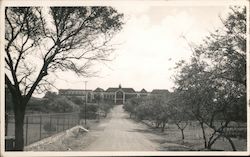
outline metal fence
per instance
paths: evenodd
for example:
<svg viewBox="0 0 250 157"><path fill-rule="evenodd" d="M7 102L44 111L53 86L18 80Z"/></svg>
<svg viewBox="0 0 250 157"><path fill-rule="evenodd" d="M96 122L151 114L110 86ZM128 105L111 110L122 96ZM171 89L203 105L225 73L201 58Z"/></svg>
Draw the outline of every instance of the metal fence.
<svg viewBox="0 0 250 157"><path fill-rule="evenodd" d="M52 135L57 133L68 129L75 126L75 125L79 124L79 113L73 112L75 113L67 113L47 114L39 114L25 115L24 124L24 141L25 145L28 145L35 142L47 137L52 136ZM14 115L9 115L8 118L8 124L6 132L7 136L14 136L15 134L15 122Z"/></svg>

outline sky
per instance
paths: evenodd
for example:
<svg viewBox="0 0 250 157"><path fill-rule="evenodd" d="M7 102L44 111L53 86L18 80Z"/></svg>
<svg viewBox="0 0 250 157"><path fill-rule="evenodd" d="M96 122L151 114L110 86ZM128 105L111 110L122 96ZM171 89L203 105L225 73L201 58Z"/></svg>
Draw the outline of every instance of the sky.
<svg viewBox="0 0 250 157"><path fill-rule="evenodd" d="M98 71L98 77L86 78L80 77L72 72L57 73L57 77L55 80L54 85L59 89L84 89L85 87L84 81L87 81L87 89L91 89L93 90L99 87L105 90L110 87L117 87L120 83L122 87L133 88L137 91L139 91L143 88L150 92L154 89L167 89L171 91L174 86L173 80L172 78L175 72L173 68L178 61L183 59L187 61L192 52L183 36L189 41L197 44L201 42L204 37L210 32L221 26L219 15L224 17L228 11L228 6L168 6L132 5L128 7L114 6L119 12L124 13L124 19L125 23L122 30L116 35L111 42L118 45L113 53L114 59L108 62L95 64L92 68Z"/></svg>

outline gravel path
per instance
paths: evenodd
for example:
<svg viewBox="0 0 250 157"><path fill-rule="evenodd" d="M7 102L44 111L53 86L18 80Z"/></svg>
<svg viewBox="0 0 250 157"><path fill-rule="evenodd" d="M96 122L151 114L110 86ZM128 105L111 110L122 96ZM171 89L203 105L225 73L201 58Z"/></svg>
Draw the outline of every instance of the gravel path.
<svg viewBox="0 0 250 157"><path fill-rule="evenodd" d="M155 151L159 148L159 144L156 143L151 141L149 136L147 135L149 134L145 134L142 132L148 128L144 125L139 123L137 123L129 119L128 115L124 111L122 107L122 105L119 105L114 107L110 114L110 119L101 123L100 124L97 128L97 129L89 132L82 140L91 141L89 145L87 145L80 150L89 151Z"/></svg>

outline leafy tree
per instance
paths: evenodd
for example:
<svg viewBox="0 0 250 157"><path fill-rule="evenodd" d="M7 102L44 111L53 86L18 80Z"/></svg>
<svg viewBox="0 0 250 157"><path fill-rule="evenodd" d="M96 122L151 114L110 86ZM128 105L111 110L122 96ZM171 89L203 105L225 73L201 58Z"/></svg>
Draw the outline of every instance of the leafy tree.
<svg viewBox="0 0 250 157"><path fill-rule="evenodd" d="M149 103L145 103L145 98L135 109L135 114L137 119L140 120L152 120L154 119L151 112L152 112L152 107Z"/></svg>
<svg viewBox="0 0 250 157"><path fill-rule="evenodd" d="M115 105L107 103L100 103L102 104L98 104L100 110L103 111L104 111L105 116L104 114L105 118L106 117L111 108Z"/></svg>
<svg viewBox="0 0 250 157"><path fill-rule="evenodd" d="M48 8L34 7L5 7L5 66L6 71L5 76L5 80L13 99L15 119L15 150L23 150L24 145L23 130L23 125L26 106L31 97L34 92L42 92L47 89L52 85L47 75L54 72L70 70L81 76L88 76L92 75L90 68L95 60L103 61L108 60L110 53L115 49L109 43L116 32L122 28L123 22L122 23L123 14L119 14L114 8L110 7L52 7Z"/></svg>
<svg viewBox="0 0 250 157"><path fill-rule="evenodd" d="M142 100L142 98L131 98L133 99L129 99L129 101L125 102L124 107L123 105L124 110L130 113L130 117L132 117L134 115L136 118L136 112L137 114L136 110L137 106L139 106L141 104Z"/></svg>
<svg viewBox="0 0 250 157"><path fill-rule="evenodd" d="M216 30L207 37L202 44L198 46L192 45L193 54L190 63L181 62L176 66L180 68L179 74L176 77L177 90L179 90L181 94L181 98L185 101L185 105L190 114L197 120L198 120L202 129L204 143L204 147L210 149L217 139L223 136L230 142L233 150L236 150L233 142L230 137L225 134L224 131L228 126L231 121L246 121L246 8L232 7L231 11L226 19L222 20L224 27ZM205 125L211 128L213 132L208 138L206 132ZM220 119L220 124L216 123Z"/></svg>
<svg viewBox="0 0 250 157"><path fill-rule="evenodd" d="M163 132L168 121L170 116L169 107L167 103L166 102L166 97L164 96L158 95L156 96L147 97L141 98L134 98L130 99L130 101L124 105L124 109L129 112L130 112L130 118L133 114L138 120L148 120L152 121L155 125L156 128L161 127L161 131Z"/></svg>
<svg viewBox="0 0 250 157"><path fill-rule="evenodd" d="M95 119L97 116L98 107L100 107L96 104L92 103L88 103L86 106L86 118L89 119ZM81 106L80 111L80 116L81 118L85 118L85 106Z"/></svg>
<svg viewBox="0 0 250 157"><path fill-rule="evenodd" d="M102 101L102 97L100 92L99 92L95 94L94 97L94 101L98 103L98 104Z"/></svg>
<svg viewBox="0 0 250 157"><path fill-rule="evenodd" d="M65 97L63 96L59 97L56 97L55 100L54 100L48 104L48 106L50 110L51 111L55 112L59 112L63 113L76 111L79 110L79 107L71 101Z"/></svg>
<svg viewBox="0 0 250 157"><path fill-rule="evenodd" d="M169 106L166 100L165 96L160 96L160 95L158 96L153 96L149 97L149 101L145 102L147 103L148 102L150 106L150 110L148 110L148 115L151 120L155 121L156 127L159 127L161 124L161 131L164 132L165 127L167 123L170 118Z"/></svg>
<svg viewBox="0 0 250 157"><path fill-rule="evenodd" d="M46 112L44 113L50 112L50 109L48 105L51 101L46 99L39 99L31 97L27 105L26 110L26 111L39 112Z"/></svg>
<svg viewBox="0 0 250 157"><path fill-rule="evenodd" d="M174 123L181 132L182 141L183 140L185 139L184 132L185 128L188 126L188 120L190 120L192 119L186 110L187 108L185 106L185 102L183 102L183 100L180 96L179 92L178 91L174 91L174 92L170 94L172 95L168 97L169 112L170 116L169 116L171 121Z"/></svg>
<svg viewBox="0 0 250 157"><path fill-rule="evenodd" d="M82 98L74 96L73 96L69 98L71 101L80 106L84 103Z"/></svg>
<svg viewBox="0 0 250 157"><path fill-rule="evenodd" d="M47 91L44 96L43 98L50 100L52 100L57 97L57 93L55 92Z"/></svg>

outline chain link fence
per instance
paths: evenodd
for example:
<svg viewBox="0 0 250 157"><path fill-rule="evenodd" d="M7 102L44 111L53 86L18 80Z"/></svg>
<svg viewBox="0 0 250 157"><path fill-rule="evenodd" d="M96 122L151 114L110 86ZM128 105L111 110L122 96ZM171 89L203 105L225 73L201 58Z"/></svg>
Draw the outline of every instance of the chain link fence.
<svg viewBox="0 0 250 157"><path fill-rule="evenodd" d="M24 124L24 140L25 146L40 140L47 137L51 136L59 132L66 130L79 124L79 113L75 112L71 113L67 113L47 114L39 114L25 115ZM6 130L6 136L13 136L14 138L15 132L15 122L14 115L9 115L8 118L8 124Z"/></svg>

